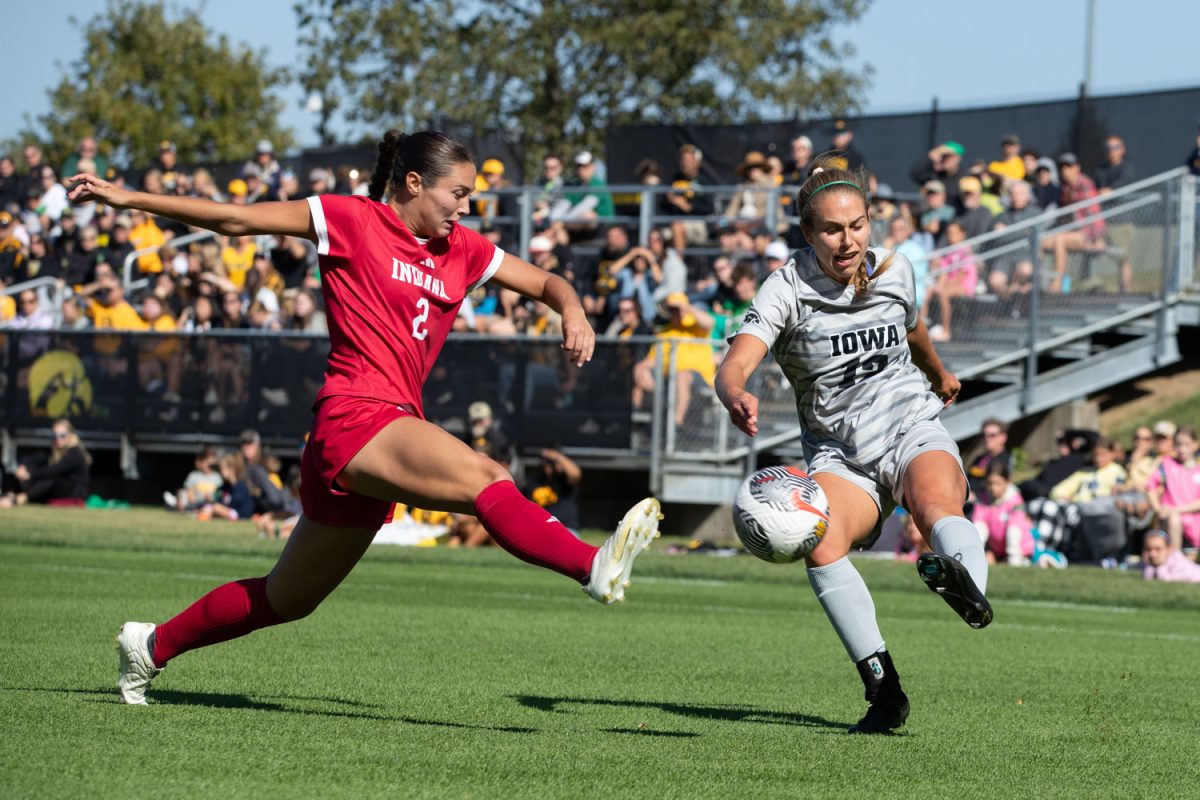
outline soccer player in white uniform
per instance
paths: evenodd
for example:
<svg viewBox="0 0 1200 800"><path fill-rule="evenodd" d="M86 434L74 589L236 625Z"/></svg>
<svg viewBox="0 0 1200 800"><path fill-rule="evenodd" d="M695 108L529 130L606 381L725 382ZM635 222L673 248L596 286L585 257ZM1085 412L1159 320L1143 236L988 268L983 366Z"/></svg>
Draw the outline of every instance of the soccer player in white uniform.
<svg viewBox="0 0 1200 800"><path fill-rule="evenodd" d="M910 707L877 624L872 596L848 556L851 547L869 545L895 502L908 510L933 551L918 559L918 575L975 629L989 624L993 614L986 598L987 563L978 532L962 511L968 489L957 445L937 418L942 407L955 399L961 384L942 364L919 317L912 265L903 255L869 246L870 223L864 176L840 169L827 158L819 161L798 195L802 230L812 247L795 252L791 261L764 281L719 370L715 387L734 424L751 437L758 433L758 399L745 388L748 378L770 350L795 390L808 470L829 498L830 528L807 559L809 581L864 681L868 710L850 733L886 733L904 725Z"/></svg>

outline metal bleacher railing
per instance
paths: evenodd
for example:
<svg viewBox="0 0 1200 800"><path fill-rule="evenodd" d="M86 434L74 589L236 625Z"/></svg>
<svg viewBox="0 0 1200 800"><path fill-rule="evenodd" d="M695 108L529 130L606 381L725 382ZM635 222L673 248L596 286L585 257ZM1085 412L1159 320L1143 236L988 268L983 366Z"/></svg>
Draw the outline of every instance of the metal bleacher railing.
<svg viewBox="0 0 1200 800"><path fill-rule="evenodd" d="M1016 419L1134 377L1179 359L1175 335L1183 298L1196 289L1196 179L1177 169L1090 201L1100 208L1076 219L1076 207L1057 209L959 245L971 248L980 276L974 294L953 299L952 339L937 346L948 366L965 382L962 399L942 416L956 438L972 436L985 416ZM138 451L192 452L198 443L232 443L243 427L254 427L283 454L296 453L309 424L311 400L319 386L328 343L322 336L239 331L191 334L0 330L0 424L5 462L12 462L17 444L41 442L53 416L71 415L91 446L121 448L126 474L136 474ZM489 401L516 440L531 447L557 445L585 464L649 471L651 489L666 500L708 503L733 495L731 489L765 452L776 458L799 458L799 435L793 390L773 363L756 371L751 387L760 397L760 437L750 440L732 427L709 386L697 379L686 418L676 424L676 346L666 359L653 358L655 387L643 409L632 408L633 366L656 346L655 338L600 339L593 362L580 371L565 363L556 342L543 338L454 334L426 386L426 414L453 431L463 429L467 404L480 399ZM1045 242L1103 219L1107 231L1089 249L1067 252L1068 292L1048 292L1055 258ZM998 295L986 289L992 271L1010 272L1021 258L1029 261L1034 277L1027 291ZM639 187L637 224L642 234L670 222L654 198L671 187ZM929 253L915 269L926 272L925 286L936 282L946 250ZM788 221L781 187L767 205L774 231ZM519 225L522 250L533 225L525 216L491 220ZM723 343L699 340L718 360ZM725 197L734 187L711 187L705 190ZM930 323L939 324L937 303L930 303ZM531 199L538 186L513 190ZM1122 288L1120 277L1127 263L1130 285ZM606 187L617 194L632 187Z"/></svg>

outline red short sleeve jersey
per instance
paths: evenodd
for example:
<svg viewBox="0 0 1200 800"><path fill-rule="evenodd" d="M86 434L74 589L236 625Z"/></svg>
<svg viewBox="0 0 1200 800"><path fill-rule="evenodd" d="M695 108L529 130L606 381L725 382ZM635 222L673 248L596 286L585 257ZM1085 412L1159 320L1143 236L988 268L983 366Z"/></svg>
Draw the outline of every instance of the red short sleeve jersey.
<svg viewBox="0 0 1200 800"><path fill-rule="evenodd" d="M308 198L315 231L331 347L325 382L316 400L335 395L363 396L414 407L423 417L422 386L443 345L466 293L490 279L499 267L505 253L476 232L457 224L448 237L423 240L413 236L387 204L359 196L322 195Z"/></svg>

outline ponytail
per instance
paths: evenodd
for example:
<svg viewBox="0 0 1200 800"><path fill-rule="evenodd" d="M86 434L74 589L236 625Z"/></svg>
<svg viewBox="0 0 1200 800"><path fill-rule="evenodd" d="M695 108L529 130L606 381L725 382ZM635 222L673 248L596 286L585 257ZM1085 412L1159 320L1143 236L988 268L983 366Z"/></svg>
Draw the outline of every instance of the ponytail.
<svg viewBox="0 0 1200 800"><path fill-rule="evenodd" d="M413 171L419 175L424 186L431 186L440 178L450 173L456 164L473 162L473 157L465 145L449 135L436 131L422 131L410 135L393 129L386 132L379 144L376 164L372 173L368 189L368 196L373 200L382 201L387 193L396 196L402 192L408 174Z"/></svg>
<svg viewBox="0 0 1200 800"><path fill-rule="evenodd" d="M816 157L808 178L798 192L797 201L800 212L802 230L811 231L815 228L814 221L813 201L816 195L827 189L829 193L848 192L858 195L869 213L869 202L865 188L868 184L868 174L865 169L849 171L844 155L837 150ZM895 256L894 250L878 264L873 263L870 252L864 253L862 261L850 281L855 287L855 298L862 298L869 290L871 281L879 276L891 266Z"/></svg>
<svg viewBox="0 0 1200 800"><path fill-rule="evenodd" d="M368 195L372 200L382 201L386 191L388 182L392 174L397 154L401 144L407 137L402 131L392 129L387 131L378 145L378 157L369 184Z"/></svg>

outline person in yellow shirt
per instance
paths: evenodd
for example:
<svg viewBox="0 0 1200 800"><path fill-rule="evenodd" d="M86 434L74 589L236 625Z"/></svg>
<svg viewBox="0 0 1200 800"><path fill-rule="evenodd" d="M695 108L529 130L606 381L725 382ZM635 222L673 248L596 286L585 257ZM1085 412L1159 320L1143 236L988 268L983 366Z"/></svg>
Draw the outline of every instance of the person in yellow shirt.
<svg viewBox="0 0 1200 800"><path fill-rule="evenodd" d="M249 236L230 237L227 245L222 250L221 257L229 279L239 290L244 288L247 274L255 264L256 248L253 237Z"/></svg>
<svg viewBox="0 0 1200 800"><path fill-rule="evenodd" d="M149 393L156 394L163 389L163 398L169 402L179 402L178 390L182 374L182 359L179 340L174 337L156 337L144 337L139 343L139 385ZM144 330L166 333L177 331L177 323L167 311L163 302L157 295L149 294L143 299L140 317Z"/></svg>
<svg viewBox="0 0 1200 800"><path fill-rule="evenodd" d="M167 242L164 234L154 221L153 217L146 213L137 209L129 209L129 214L133 224L129 234L129 240L135 250L144 250L154 248L152 252L145 253L137 258L138 270L143 273L160 273L163 269L163 263L158 253L158 248Z"/></svg>
<svg viewBox="0 0 1200 800"><path fill-rule="evenodd" d="M1018 136L1014 134L1008 134L1003 137L1001 142L1002 152L1002 158L988 163L988 171L996 175L1013 180L1023 180L1026 176L1025 162L1020 153L1020 141Z"/></svg>
<svg viewBox="0 0 1200 800"><path fill-rule="evenodd" d="M645 358L635 366L633 400L634 408L641 407L647 395L653 392L655 385L654 373L656 361L660 361L665 375L669 369L672 349L675 350L676 403L673 411L676 426L683 425L690 405L692 392L697 376L711 387L716 376L716 364L712 345L706 341L685 341L690 340L707 340L714 325L714 318L703 310L690 304L685 293L677 292L668 295L664 303L669 316L668 323L656 333L663 346L654 346Z"/></svg>

